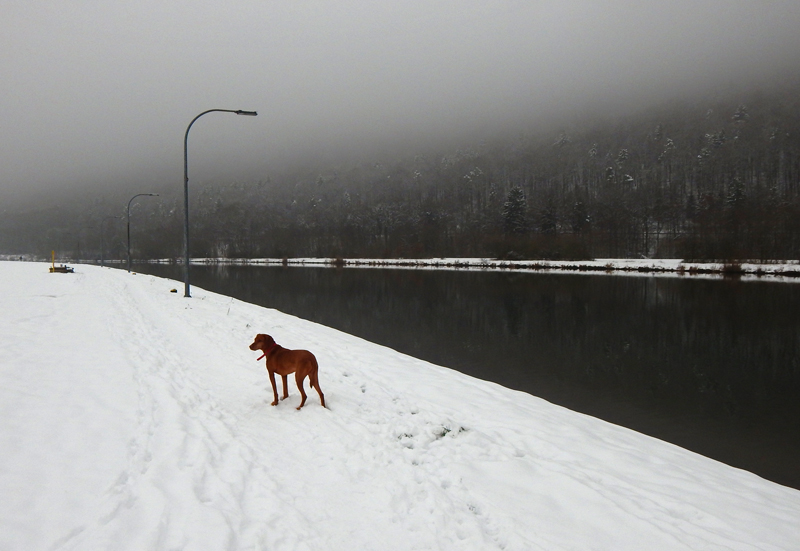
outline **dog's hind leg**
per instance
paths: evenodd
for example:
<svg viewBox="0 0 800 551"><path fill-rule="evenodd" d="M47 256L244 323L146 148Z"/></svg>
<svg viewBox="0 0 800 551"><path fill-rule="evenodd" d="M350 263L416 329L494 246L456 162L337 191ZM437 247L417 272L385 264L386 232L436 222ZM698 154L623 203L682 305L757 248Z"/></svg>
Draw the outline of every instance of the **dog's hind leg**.
<svg viewBox="0 0 800 551"><path fill-rule="evenodd" d="M301 404L295 409L299 410L303 407L306 401L307 397L303 387L303 382L306 374L302 374L301 370L296 371L296 381L299 391L301 395Z"/></svg>
<svg viewBox="0 0 800 551"><path fill-rule="evenodd" d="M317 392L320 398L322 407L326 407L325 404L324 396L319 385L318 378L318 373L315 371L309 375L310 384Z"/></svg>

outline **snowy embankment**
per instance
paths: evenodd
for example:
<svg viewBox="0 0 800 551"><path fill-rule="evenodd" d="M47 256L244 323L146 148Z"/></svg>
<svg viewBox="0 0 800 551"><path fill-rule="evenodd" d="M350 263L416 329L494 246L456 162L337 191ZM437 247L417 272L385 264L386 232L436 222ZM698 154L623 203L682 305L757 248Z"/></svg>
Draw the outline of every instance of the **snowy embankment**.
<svg viewBox="0 0 800 551"><path fill-rule="evenodd" d="M177 282L115 269L78 265L74 274L50 274L44 263L0 262L0 496L0 549L160 550L165 549L371 550L456 549L775 550L800 549L800 493L657 440L548 403L540 399L432 365L323 326L195 288L191 300L170 291ZM320 382L330 409L323 409L313 391L304 410L295 411L300 396L290 383L290 399L271 408L271 392L262 361L247 348L256 332L270 332L283 347L312 349L320 361Z"/></svg>

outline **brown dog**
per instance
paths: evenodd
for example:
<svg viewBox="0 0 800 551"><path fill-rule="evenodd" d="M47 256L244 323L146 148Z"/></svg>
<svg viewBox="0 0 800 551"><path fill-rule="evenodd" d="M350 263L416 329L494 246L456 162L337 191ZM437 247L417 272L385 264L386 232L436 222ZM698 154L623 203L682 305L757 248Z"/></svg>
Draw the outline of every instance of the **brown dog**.
<svg viewBox="0 0 800 551"><path fill-rule="evenodd" d="M271 336L264 334L257 334L254 341L250 346L250 350L260 350L264 353L258 360L266 356L266 365L275 398L271 405L276 406L279 400L275 378L276 373L281 375L283 383L283 399L288 398L287 379L288 374L295 373L296 382L302 398L300 405L295 409L300 410L305 403L307 398L302 384L307 375L311 385L318 393L323 407L325 407L325 399L318 382L318 364L314 355L306 350L290 350L277 345Z"/></svg>

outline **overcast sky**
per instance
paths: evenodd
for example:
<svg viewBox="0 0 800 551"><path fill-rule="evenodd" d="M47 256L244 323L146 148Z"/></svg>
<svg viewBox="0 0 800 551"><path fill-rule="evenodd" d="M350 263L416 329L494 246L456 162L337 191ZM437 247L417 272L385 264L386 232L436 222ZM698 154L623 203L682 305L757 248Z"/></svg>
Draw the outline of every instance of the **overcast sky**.
<svg viewBox="0 0 800 551"><path fill-rule="evenodd" d="M188 123L199 113L211 108L257 110L257 118L215 112L197 120L189 135L190 182L201 184L216 177L226 181L255 178L288 159L320 149L330 155L401 143L420 143L561 116L609 101L656 99L702 84L774 77L800 60L800 0L671 0L245 0L113 0L0 0L0 197L88 184L144 191L171 185L182 190L183 138Z"/></svg>

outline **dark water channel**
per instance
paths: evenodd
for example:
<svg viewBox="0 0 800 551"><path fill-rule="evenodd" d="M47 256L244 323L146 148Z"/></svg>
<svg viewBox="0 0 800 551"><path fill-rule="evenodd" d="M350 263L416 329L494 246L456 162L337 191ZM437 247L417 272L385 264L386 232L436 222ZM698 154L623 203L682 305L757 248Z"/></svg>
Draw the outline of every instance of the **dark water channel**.
<svg viewBox="0 0 800 551"><path fill-rule="evenodd" d="M191 268L193 285L305 318L390 347L407 354L546 399L554 403L645 433L800 490L800 284L762 281L714 280L569 274L278 267L200 266ZM141 272L182 280L181 266L137 265Z"/></svg>

